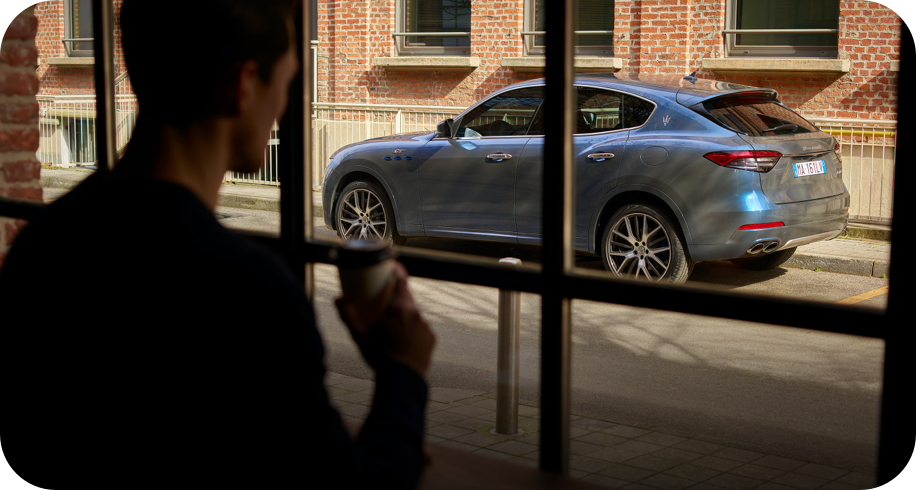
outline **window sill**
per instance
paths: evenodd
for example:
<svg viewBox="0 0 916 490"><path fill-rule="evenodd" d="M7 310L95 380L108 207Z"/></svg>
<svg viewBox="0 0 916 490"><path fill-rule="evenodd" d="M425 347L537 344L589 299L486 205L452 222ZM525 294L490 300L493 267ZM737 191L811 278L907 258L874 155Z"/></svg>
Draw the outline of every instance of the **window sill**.
<svg viewBox="0 0 916 490"><path fill-rule="evenodd" d="M47 65L68 66L73 66L77 67L82 66L91 66L95 64L95 57L57 57L55 58L47 58L44 60Z"/></svg>
<svg viewBox="0 0 916 490"><path fill-rule="evenodd" d="M764 72L783 75L804 76L841 76L850 72L851 64L849 59L781 58L731 57L733 58L707 58L701 60L701 68L716 73L759 73Z"/></svg>
<svg viewBox="0 0 916 490"><path fill-rule="evenodd" d="M623 68L623 58L591 56L575 56L574 66L577 72L582 73L607 72L616 72ZM511 68L518 72L544 72L546 64L546 58L542 56L527 56L523 57L508 57L502 59L502 66Z"/></svg>
<svg viewBox="0 0 916 490"><path fill-rule="evenodd" d="M459 72L471 72L480 66L480 58L476 56L402 56L400 57L378 57L373 59L373 64L389 71L397 72L406 71L436 71Z"/></svg>

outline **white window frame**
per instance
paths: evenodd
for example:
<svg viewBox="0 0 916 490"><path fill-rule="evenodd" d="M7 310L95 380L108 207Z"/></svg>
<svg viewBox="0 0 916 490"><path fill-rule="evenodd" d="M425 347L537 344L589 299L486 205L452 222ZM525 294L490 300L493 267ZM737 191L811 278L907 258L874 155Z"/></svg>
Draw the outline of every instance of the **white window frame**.
<svg viewBox="0 0 916 490"><path fill-rule="evenodd" d="M81 0L63 0L64 12L64 39L71 39L80 38L79 34L74 32L71 3ZM63 42L65 54L68 57L90 57L94 56L94 50L81 49L77 50L72 48L76 43L70 42ZM91 15L88 21L92 22Z"/></svg>
<svg viewBox="0 0 916 490"><path fill-rule="evenodd" d="M612 39L612 46L575 46L575 55L581 55L614 57L613 34L603 34ZM524 32L534 32L537 30L536 19L536 0L525 0L524 7ZM546 53L544 46L535 46L537 35L523 35L524 53L527 56L542 56Z"/></svg>
<svg viewBox="0 0 916 490"><path fill-rule="evenodd" d="M471 46L459 46L455 47L447 46L411 46L406 43L408 36L402 35L406 33L406 27L407 11L406 0L396 0L395 16L396 18L394 36L396 48L396 52L398 56L470 56L471 52ZM467 32L470 40L470 26L467 31L460 31L457 27L455 32Z"/></svg>
<svg viewBox="0 0 916 490"><path fill-rule="evenodd" d="M836 59L838 55L838 46L775 45L766 46L758 45L737 45L738 34L725 32L724 37L727 57L811 58L821 58ZM727 0L726 5L726 31L737 30L738 0ZM839 11L837 19L839 23Z"/></svg>

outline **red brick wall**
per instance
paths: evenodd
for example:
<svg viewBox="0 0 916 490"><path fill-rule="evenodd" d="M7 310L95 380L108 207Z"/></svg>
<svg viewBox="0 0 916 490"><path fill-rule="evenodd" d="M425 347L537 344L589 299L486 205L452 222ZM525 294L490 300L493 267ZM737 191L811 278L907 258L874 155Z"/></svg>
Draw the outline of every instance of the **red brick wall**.
<svg viewBox="0 0 916 490"><path fill-rule="evenodd" d="M523 50L524 0L475 0L472 4L472 37L471 56L481 56L481 66L470 73L424 72L389 72L372 64L375 57L395 55L395 45L391 33L395 31L395 0L348 2L340 0L319 0L319 102L391 103L465 106L506 85L542 75L518 73L500 65L503 57L522 56ZM896 119L896 74L889 71L889 61L899 59L901 20L893 11L875 2L841 1L839 57L851 59L852 71L842 76L822 77L752 74L714 74L700 70L698 76L776 89L786 104L809 117ZM724 57L723 40L720 32L725 26L725 0L617 0L615 7L614 55L623 59L625 70L641 73L686 74L699 69L703 58Z"/></svg>
<svg viewBox="0 0 916 490"><path fill-rule="evenodd" d="M40 201L42 197L40 182L40 166L35 156L38 145L38 105L35 99L39 84L35 71L37 60L35 38L37 23L34 13L34 7L30 7L17 16L4 34L0 50L0 196ZM26 223L22 220L0 217L0 268L5 258L10 246L20 230Z"/></svg>

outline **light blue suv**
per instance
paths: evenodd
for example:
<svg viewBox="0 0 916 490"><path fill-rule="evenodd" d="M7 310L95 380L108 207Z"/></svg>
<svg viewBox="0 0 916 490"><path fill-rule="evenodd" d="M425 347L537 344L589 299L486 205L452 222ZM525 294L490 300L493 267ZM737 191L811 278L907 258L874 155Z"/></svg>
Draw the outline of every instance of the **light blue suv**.
<svg viewBox="0 0 916 490"><path fill-rule="evenodd" d="M685 281L698 261L728 259L745 269L770 269L784 263L800 245L836 237L846 228L850 198L843 182L839 143L778 101L776 91L695 78L599 74L576 77L578 100L574 141L575 209L575 249L601 256L608 271L653 280ZM454 118L440 123L437 130L371 139L339 149L333 156L324 181L324 221L343 238L378 237L401 243L410 236L432 236L534 244L541 243L542 180L544 133L557 125L543 119L544 80L532 80L501 89Z"/></svg>

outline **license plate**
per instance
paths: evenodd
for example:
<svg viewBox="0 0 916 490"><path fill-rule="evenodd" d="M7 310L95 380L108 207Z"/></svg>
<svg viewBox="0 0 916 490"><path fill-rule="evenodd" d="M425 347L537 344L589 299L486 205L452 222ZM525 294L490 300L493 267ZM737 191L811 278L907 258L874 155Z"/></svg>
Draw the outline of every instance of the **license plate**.
<svg viewBox="0 0 916 490"><path fill-rule="evenodd" d="M794 164L794 171L795 177L800 177L819 174L825 174L825 162L823 159L818 161L800 162Z"/></svg>

